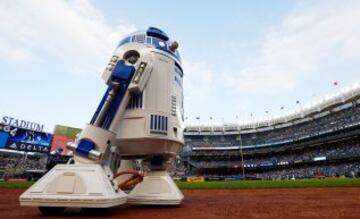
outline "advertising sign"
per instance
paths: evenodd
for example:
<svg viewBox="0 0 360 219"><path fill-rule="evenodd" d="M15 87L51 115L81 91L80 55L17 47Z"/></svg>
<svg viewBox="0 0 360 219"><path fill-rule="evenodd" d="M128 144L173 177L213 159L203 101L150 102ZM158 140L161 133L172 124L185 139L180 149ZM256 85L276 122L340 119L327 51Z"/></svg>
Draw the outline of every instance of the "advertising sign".
<svg viewBox="0 0 360 219"><path fill-rule="evenodd" d="M69 138L65 136L59 135L55 135L54 134L53 139L51 146L51 153L60 153L62 155L66 155L68 151L67 150L66 146L68 142L73 142L74 140L73 138Z"/></svg>
<svg viewBox="0 0 360 219"><path fill-rule="evenodd" d="M74 139L75 138L77 134L81 132L81 129L73 127L72 127L61 125L57 124L59 125L56 125L54 131L54 135L61 135L70 138Z"/></svg>
<svg viewBox="0 0 360 219"><path fill-rule="evenodd" d="M0 124L9 126L14 127L22 128L42 132L44 128L44 126L45 125L34 122L23 120L15 118L8 116L3 116L0 121Z"/></svg>
<svg viewBox="0 0 360 219"><path fill-rule="evenodd" d="M9 134L4 132L1 132L0 130L0 149L4 149L6 146L8 140Z"/></svg>
<svg viewBox="0 0 360 219"><path fill-rule="evenodd" d="M7 149L24 151L33 152L48 153L52 139L52 134L19 128L10 126L2 125L0 125L0 131L8 134L8 138L7 140L6 147Z"/></svg>
<svg viewBox="0 0 360 219"><path fill-rule="evenodd" d="M187 177L187 182L204 182L205 180L205 178L200 176L194 176L192 177Z"/></svg>

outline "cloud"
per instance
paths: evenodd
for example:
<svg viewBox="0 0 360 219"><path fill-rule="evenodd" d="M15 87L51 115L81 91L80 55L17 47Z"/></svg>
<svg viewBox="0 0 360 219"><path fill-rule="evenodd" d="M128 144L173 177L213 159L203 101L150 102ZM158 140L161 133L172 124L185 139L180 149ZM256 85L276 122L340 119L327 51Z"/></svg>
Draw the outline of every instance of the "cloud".
<svg viewBox="0 0 360 219"><path fill-rule="evenodd" d="M26 62L32 62L34 59L35 58L33 54L29 51L25 49L19 48L13 48L7 50L5 55L4 58L6 58L8 60L15 62L25 63Z"/></svg>
<svg viewBox="0 0 360 219"><path fill-rule="evenodd" d="M325 65L339 61L352 62L358 62L360 58L360 22L356 22L360 20L360 1L320 1L316 2L301 3L287 16L283 20L280 24L269 28L266 32L258 49L258 56L253 57L242 65L237 66L238 71L231 71L227 70L222 73L223 83L228 87L242 93L251 93L255 94L281 92L291 90L295 88L299 80L305 78L311 74L323 74L322 69Z"/></svg>
<svg viewBox="0 0 360 219"><path fill-rule="evenodd" d="M214 80L213 79L213 75L214 75L212 70L205 62L201 62L189 61L185 59L183 62L185 74L184 77L184 83L185 97L188 97L190 100L192 96L197 98L195 99L207 97L211 92L213 87Z"/></svg>
<svg viewBox="0 0 360 219"><path fill-rule="evenodd" d="M0 1L0 59L5 59L20 62L28 62L34 60L34 57L45 57L58 58L63 65L73 72L87 73L92 72L97 74L101 71L121 37L136 29L133 25L125 23L121 23L114 27L108 24L102 13L91 4L91 2L83 0L67 1L45 1L36 0L32 1Z"/></svg>

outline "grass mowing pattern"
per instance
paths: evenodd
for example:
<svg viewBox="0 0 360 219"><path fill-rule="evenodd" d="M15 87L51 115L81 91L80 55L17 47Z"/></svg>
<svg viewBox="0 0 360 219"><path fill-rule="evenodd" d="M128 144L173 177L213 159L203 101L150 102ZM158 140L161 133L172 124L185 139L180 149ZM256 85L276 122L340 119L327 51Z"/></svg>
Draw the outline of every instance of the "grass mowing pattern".
<svg viewBox="0 0 360 219"><path fill-rule="evenodd" d="M230 181L224 181L202 182L176 182L180 189L238 189L261 188L293 188L330 187L360 187L360 178L356 178L352 179L348 178L327 178L325 179L309 179L287 180L260 180Z"/></svg>
<svg viewBox="0 0 360 219"><path fill-rule="evenodd" d="M274 180L276 181L268 180L255 180L235 181L223 181L201 182L185 182L177 181L176 183L180 189L238 189L261 188L292 188L331 187L360 187L360 178L328 178L324 179L316 179L282 180ZM0 188L27 188L31 186L34 182L0 182Z"/></svg>

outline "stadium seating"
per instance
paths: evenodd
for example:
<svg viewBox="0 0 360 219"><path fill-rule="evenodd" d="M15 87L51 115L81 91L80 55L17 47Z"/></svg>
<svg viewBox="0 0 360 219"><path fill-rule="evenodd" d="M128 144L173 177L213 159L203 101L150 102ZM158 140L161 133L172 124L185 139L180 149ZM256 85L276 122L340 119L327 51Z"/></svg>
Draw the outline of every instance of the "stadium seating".
<svg viewBox="0 0 360 219"><path fill-rule="evenodd" d="M46 172L47 159L47 155L42 154L28 153L21 152L15 151L8 151L2 150L0 153L0 179L5 180L8 178L27 178L30 180L34 178L38 178Z"/></svg>
<svg viewBox="0 0 360 219"><path fill-rule="evenodd" d="M315 110L299 112L297 116L289 117L289 116L276 120L247 125L231 126L227 125L210 127L198 126L187 127L185 131L185 146L181 154L181 158L185 171L184 175L199 175L223 178L229 176L239 176L254 179L278 179L344 176L349 177L360 177L360 94L356 93L350 97L336 97L324 105L314 106Z"/></svg>

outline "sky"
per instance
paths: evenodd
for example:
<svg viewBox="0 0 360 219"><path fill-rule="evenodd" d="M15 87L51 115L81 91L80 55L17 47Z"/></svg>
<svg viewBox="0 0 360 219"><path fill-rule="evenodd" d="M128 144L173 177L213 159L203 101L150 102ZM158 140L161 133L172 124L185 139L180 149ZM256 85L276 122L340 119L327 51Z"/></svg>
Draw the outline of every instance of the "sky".
<svg viewBox="0 0 360 219"><path fill-rule="evenodd" d="M360 1L305 0L293 1L274 0L238 1L159 1L96 1L74 0L70 1L12 0L1 0L0 5L0 117L8 116L44 124L47 131L52 132L55 124L62 124L81 128L85 123L89 122L106 88L101 76L118 42L126 35L132 32L154 26L163 30L174 40L178 41L184 69L184 87L186 124L191 125L203 124L242 123L266 119L286 114L353 86L360 81Z"/></svg>

